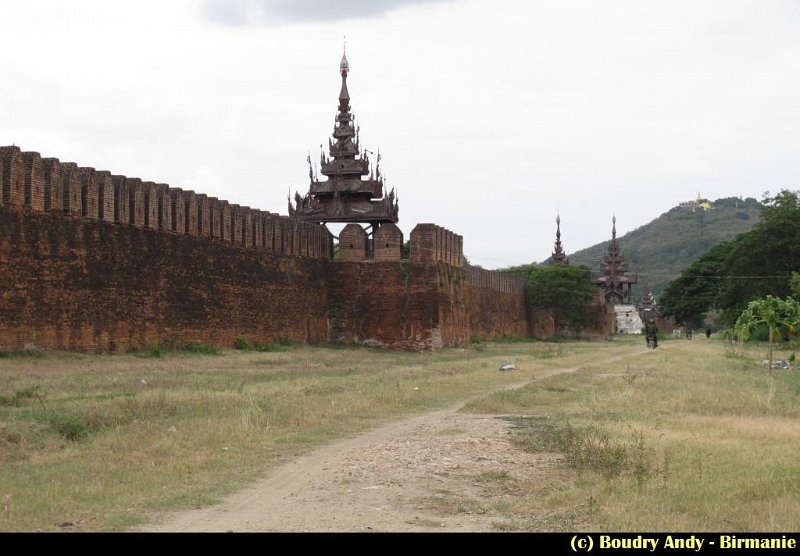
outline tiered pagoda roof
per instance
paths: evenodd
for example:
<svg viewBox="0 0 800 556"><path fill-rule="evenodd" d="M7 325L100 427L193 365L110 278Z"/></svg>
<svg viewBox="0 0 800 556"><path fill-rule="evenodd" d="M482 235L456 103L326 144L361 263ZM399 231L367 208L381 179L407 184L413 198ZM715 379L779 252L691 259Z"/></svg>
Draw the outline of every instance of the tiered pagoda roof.
<svg viewBox="0 0 800 556"><path fill-rule="evenodd" d="M318 223L335 222L372 224L373 228L380 223L396 223L398 219L398 205L394 190L386 194L383 177L380 172L380 152L377 157L376 168L372 171L367 149L361 150L359 143L359 130L350 111L350 99L347 83L349 64L345 53L339 65L342 80L338 108L333 135L334 142L329 139L329 155L320 154L320 171L327 179L318 180L308 156L310 185L308 193L302 197L296 192L294 205L289 202L289 214L296 219Z"/></svg>
<svg viewBox="0 0 800 556"><path fill-rule="evenodd" d="M632 285L637 283L637 275L629 273L628 263L624 259L619 243L616 237L616 219L615 216L612 220L612 237L608 245L607 253L603 257L599 274L593 275L592 282L602 290L603 301L613 303L622 303L629 299Z"/></svg>

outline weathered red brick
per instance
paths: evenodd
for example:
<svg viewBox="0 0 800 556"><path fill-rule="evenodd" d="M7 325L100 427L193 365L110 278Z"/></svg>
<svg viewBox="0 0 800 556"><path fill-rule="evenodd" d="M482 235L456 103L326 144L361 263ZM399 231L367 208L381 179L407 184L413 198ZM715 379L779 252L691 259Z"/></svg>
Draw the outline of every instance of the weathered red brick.
<svg viewBox="0 0 800 556"><path fill-rule="evenodd" d="M95 177L95 168L85 167L78 168L81 184L81 212L84 218L99 219L99 193L97 183Z"/></svg>
<svg viewBox="0 0 800 556"><path fill-rule="evenodd" d="M114 212L115 200L114 201L115 191L112 177L110 171L95 171L95 179L97 183L98 193L98 211L100 219L107 222L113 222L115 218Z"/></svg>
<svg viewBox="0 0 800 556"><path fill-rule="evenodd" d="M389 223L384 223L374 232L373 243L373 257L375 261L400 261L402 256L403 233L395 224Z"/></svg>
<svg viewBox="0 0 800 556"><path fill-rule="evenodd" d="M25 180L24 184L25 202L25 206L34 211L40 212L44 212L44 170L41 155L37 152L23 152L22 155L25 168Z"/></svg>
<svg viewBox="0 0 800 556"><path fill-rule="evenodd" d="M0 147L0 162L3 168L2 196L3 206L10 207L23 208L25 205L25 169L21 151L19 147L13 146L8 147Z"/></svg>
<svg viewBox="0 0 800 556"><path fill-rule="evenodd" d="M114 221L122 224L128 224L130 221L130 198L127 177L119 175L111 175L115 193L114 200Z"/></svg>
<svg viewBox="0 0 800 556"><path fill-rule="evenodd" d="M74 163L61 163L61 170L63 193L64 212L70 215L79 217L83 214L82 199L82 190L79 167Z"/></svg>
<svg viewBox="0 0 800 556"><path fill-rule="evenodd" d="M142 182L143 196L143 200L145 208L144 213L145 217L143 226L150 229L159 230L159 217L158 188L156 182Z"/></svg>
<svg viewBox="0 0 800 556"><path fill-rule="evenodd" d="M55 158L46 158L42 160L44 172L45 194L45 210L50 211L63 212L63 183L61 173L61 164L59 160Z"/></svg>

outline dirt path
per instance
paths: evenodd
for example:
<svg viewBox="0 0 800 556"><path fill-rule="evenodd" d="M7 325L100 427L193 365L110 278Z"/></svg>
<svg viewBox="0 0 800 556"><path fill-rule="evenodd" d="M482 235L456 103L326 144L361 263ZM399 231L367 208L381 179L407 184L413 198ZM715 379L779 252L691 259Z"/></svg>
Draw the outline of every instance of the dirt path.
<svg viewBox="0 0 800 556"><path fill-rule="evenodd" d="M445 409L427 413L386 425L353 438L328 445L274 469L267 477L215 506L172 514L162 523L142 528L150 531L487 531L503 519L492 511L494 500L488 499L482 478L502 477L506 474L527 478L544 477L560 464L555 455L526 453L511 444L511 424L497 417L459 414L458 410L468 399ZM577 371L578 367L552 369L504 389L520 388L534 380L557 374ZM609 364L643 351L626 348L625 354L592 364Z"/></svg>

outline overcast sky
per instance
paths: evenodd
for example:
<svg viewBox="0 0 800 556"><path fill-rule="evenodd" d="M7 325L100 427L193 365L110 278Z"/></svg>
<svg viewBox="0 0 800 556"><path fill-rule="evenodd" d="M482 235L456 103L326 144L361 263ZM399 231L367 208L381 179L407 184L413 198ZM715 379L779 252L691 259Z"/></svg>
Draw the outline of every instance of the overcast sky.
<svg viewBox="0 0 800 556"><path fill-rule="evenodd" d="M381 152L386 181L400 196L400 226L407 236L417 222L434 222L464 236L464 251L471 261L488 269L546 259L552 251L556 212L560 211L564 247L569 253L609 238L612 214L616 214L620 235L644 224L686 199L737 196L760 198L765 190L800 189L800 0L579 0L300 0L88 1L4 0L0 20L0 146L13 144L46 156L217 196L235 203L286 214L287 193L308 191L307 153L316 160L332 132L340 83L338 67L346 34L351 106L361 128L362 147Z"/></svg>

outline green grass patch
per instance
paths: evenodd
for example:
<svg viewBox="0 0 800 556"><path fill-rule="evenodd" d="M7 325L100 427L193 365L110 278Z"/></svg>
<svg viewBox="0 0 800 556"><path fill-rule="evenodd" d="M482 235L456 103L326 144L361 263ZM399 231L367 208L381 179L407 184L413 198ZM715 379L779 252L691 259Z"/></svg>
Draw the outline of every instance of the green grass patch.
<svg viewBox="0 0 800 556"><path fill-rule="evenodd" d="M192 353L208 355L219 355L223 352L217 348L206 343L197 341L198 342L191 342L182 347L182 351Z"/></svg>
<svg viewBox="0 0 800 556"><path fill-rule="evenodd" d="M34 348L25 349L12 351L0 351L0 358L43 358L45 354L43 350Z"/></svg>
<svg viewBox="0 0 800 556"><path fill-rule="evenodd" d="M35 398L40 398L39 393L39 386L29 386L16 391L11 396L0 395L0 405L19 407L25 400L29 400Z"/></svg>
<svg viewBox="0 0 800 556"><path fill-rule="evenodd" d="M275 343L254 343L253 349L258 352L282 352L287 351L287 346L281 344Z"/></svg>

